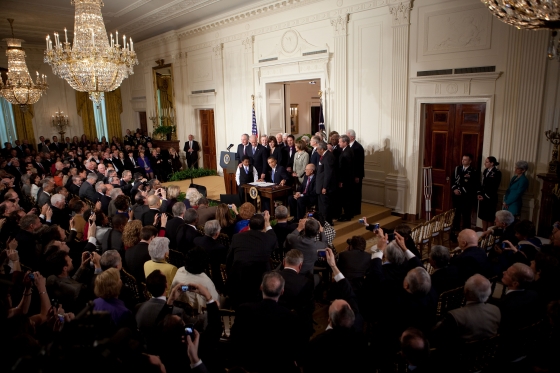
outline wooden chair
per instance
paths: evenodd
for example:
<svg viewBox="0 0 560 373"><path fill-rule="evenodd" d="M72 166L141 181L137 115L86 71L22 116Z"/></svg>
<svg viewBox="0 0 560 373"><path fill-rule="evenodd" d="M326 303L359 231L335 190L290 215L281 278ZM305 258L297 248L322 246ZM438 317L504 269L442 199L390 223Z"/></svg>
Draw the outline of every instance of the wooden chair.
<svg viewBox="0 0 560 373"><path fill-rule="evenodd" d="M421 258L424 258L425 256L423 252L425 247L426 249L426 256L429 255L430 246L432 237L432 226L431 222L427 222L422 225L421 233L418 245L417 246L421 256Z"/></svg>
<svg viewBox="0 0 560 373"><path fill-rule="evenodd" d="M421 260L423 261L422 262L423 266L430 275L433 274L434 270L434 269L430 263L429 260L429 258L425 258Z"/></svg>
<svg viewBox="0 0 560 373"><path fill-rule="evenodd" d="M419 224L421 225L418 225L411 230L411 237L417 247L418 247L423 224Z"/></svg>
<svg viewBox="0 0 560 373"><path fill-rule="evenodd" d="M430 220L431 230L431 245L435 244L437 241L438 245L443 243L442 239L442 235L443 221L445 213L443 213L435 216Z"/></svg>
<svg viewBox="0 0 560 373"><path fill-rule="evenodd" d="M451 209L446 212L445 213L442 226L442 246L447 240L447 245L451 244L450 243L450 238L451 232L453 225L453 221L455 214L455 209ZM444 236L446 234L447 234L447 238L445 241Z"/></svg>
<svg viewBox="0 0 560 373"><path fill-rule="evenodd" d="M439 296L436 312L436 318L442 318L448 311L462 307L465 303L464 290L463 286L443 292Z"/></svg>
<svg viewBox="0 0 560 373"><path fill-rule="evenodd" d="M229 343L230 334L231 328L233 325L235 317L235 311L227 309L219 309L220 314L222 326L222 334L220 337L220 343Z"/></svg>

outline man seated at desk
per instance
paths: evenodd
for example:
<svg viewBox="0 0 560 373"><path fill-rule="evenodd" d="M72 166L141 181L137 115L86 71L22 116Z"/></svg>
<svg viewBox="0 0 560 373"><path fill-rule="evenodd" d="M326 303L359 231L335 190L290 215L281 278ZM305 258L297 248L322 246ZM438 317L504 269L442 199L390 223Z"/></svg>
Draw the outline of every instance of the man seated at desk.
<svg viewBox="0 0 560 373"><path fill-rule="evenodd" d="M316 205L318 200L317 194L315 190L315 164L310 163L305 166L305 174L302 182L294 195L288 197L288 203L290 207L290 214L296 218L296 222L303 218L306 212L308 206Z"/></svg>
<svg viewBox="0 0 560 373"><path fill-rule="evenodd" d="M282 186L289 184L290 177L286 170L283 166L277 164L276 157L270 156L267 161L270 168L266 176L266 181ZM262 211L271 211L270 202L267 198L262 201Z"/></svg>
<svg viewBox="0 0 560 373"><path fill-rule="evenodd" d="M238 187L238 194L242 203L245 202L245 191L242 185L258 181L258 174L256 169L250 163L250 157L246 155L242 157L242 166L237 168L236 173L236 180Z"/></svg>

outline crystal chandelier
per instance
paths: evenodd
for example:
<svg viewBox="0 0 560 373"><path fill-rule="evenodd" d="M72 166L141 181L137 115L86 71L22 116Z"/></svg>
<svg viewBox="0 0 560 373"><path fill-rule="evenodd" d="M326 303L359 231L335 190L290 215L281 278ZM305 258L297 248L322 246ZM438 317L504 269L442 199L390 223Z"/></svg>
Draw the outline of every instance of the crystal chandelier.
<svg viewBox="0 0 560 373"><path fill-rule="evenodd" d="M41 75L37 72L36 85L31 78L25 60L25 53L21 46L23 40L15 38L13 32L13 19L8 19L12 30L12 38L2 39L6 41L8 46L6 53L8 60L8 68L7 79L5 84L0 77L0 97L4 97L10 104L19 105L23 112L27 111L27 106L37 102L48 87L46 75Z"/></svg>
<svg viewBox="0 0 560 373"><path fill-rule="evenodd" d="M58 33L54 33L54 46L49 34L46 41L47 48L44 61L52 66L53 72L67 81L73 89L83 92L88 92L91 100L97 104L104 98L104 92L114 91L129 74L133 74L133 66L138 63L132 40L128 43L124 34L122 39L123 45L119 45L118 31L114 40L112 34L109 42L101 12L102 0L72 0L70 4L75 5L75 20L73 45L68 40L67 32L65 28L65 38L63 43Z"/></svg>
<svg viewBox="0 0 560 373"><path fill-rule="evenodd" d="M481 0L490 10L493 14L503 22L514 26L520 29L556 29L560 28L560 0Z"/></svg>

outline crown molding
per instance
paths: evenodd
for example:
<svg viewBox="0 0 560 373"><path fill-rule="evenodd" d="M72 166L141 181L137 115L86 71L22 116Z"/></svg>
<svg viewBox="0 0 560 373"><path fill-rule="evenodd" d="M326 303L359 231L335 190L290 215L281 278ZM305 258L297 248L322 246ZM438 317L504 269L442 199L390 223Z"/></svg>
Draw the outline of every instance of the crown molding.
<svg viewBox="0 0 560 373"><path fill-rule="evenodd" d="M282 0L263 6L256 7L247 11L237 13L212 21L207 21L197 26L180 29L139 42L135 46L137 51L149 49L161 45L162 42L176 39L184 40L199 36L212 31L231 26L247 21L273 15L274 13L292 10L297 8L326 0ZM228 36L186 47L184 50L188 52L215 46L218 43L225 43L237 40L244 40L248 37L252 37L270 32L287 29L305 24L331 19L346 14L356 13L400 3L400 0L374 0L357 4L343 8L335 9L263 27L253 30L233 34ZM173 37L168 36L173 32Z"/></svg>

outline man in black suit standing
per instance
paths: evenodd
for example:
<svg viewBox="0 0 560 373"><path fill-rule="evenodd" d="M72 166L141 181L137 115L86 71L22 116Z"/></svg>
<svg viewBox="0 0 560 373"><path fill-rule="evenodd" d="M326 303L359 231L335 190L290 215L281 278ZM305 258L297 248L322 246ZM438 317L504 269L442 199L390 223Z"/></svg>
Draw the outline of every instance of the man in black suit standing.
<svg viewBox="0 0 560 373"><path fill-rule="evenodd" d="M294 142L294 136L290 134L290 135L287 136L286 141L286 146L283 147L282 150L284 154L282 158L284 164L281 164L286 167L287 172L291 174L292 172L294 157L297 150L296 150Z"/></svg>
<svg viewBox="0 0 560 373"><path fill-rule="evenodd" d="M263 215L256 215L252 216L249 222L249 230L233 235L226 261L226 268L228 275L226 284L229 295L234 303L238 304L259 299L260 294L259 287L262 277L264 273L271 270L270 259L272 253L277 247L277 239L273 229L270 225L270 214L266 210Z"/></svg>
<svg viewBox="0 0 560 373"><path fill-rule="evenodd" d="M97 193L97 200L101 202L101 209L105 215L108 215L108 211L109 203L111 202L111 198L110 197L106 195L107 189L103 181L99 181L95 184L95 188Z"/></svg>
<svg viewBox="0 0 560 373"><path fill-rule="evenodd" d="M250 152L251 165L257 170L258 178L264 180L266 176L266 171L268 166L267 162L268 156L268 149L262 145L258 143L257 136L253 135L250 138L250 142L251 146L249 154Z"/></svg>
<svg viewBox="0 0 560 373"><path fill-rule="evenodd" d="M246 155L250 156L250 150L249 152L250 147L249 142L249 135L244 133L241 137L241 144L238 145L237 150L235 157L235 158L239 165L241 165L243 156Z"/></svg>
<svg viewBox="0 0 560 373"><path fill-rule="evenodd" d="M327 146L326 143L320 142L317 146L317 151L320 156L317 169L316 192L318 196L319 210L323 215L328 223L332 225L332 213L329 205L331 196L336 192L336 176L334 158L333 154L327 150Z"/></svg>
<svg viewBox="0 0 560 373"><path fill-rule="evenodd" d="M64 144L58 142L58 138L57 136L53 136L52 139L53 140L51 144L49 145L49 149L50 151L54 151L59 154L63 154L62 153L64 149Z"/></svg>
<svg viewBox="0 0 560 373"><path fill-rule="evenodd" d="M305 339L300 326L299 318L287 309L278 304L278 300L284 291L285 281L281 274L277 272L270 272L264 275L261 286L263 300L257 302L243 304L237 308L234 325L232 326L230 339L238 365L242 366L249 371L270 372L297 372L298 368L294 365L297 354L301 352ZM269 338L272 334L275 338ZM263 343L264 339L268 343Z"/></svg>
<svg viewBox="0 0 560 373"><path fill-rule="evenodd" d="M349 146L349 137L343 134L339 139L339 146L341 150L339 158L338 170L337 174L338 178L338 197L337 199L341 201L341 206L343 210L343 214L339 217L338 221L350 221L354 215L354 208L355 206L353 194L355 192L354 171L354 155L352 150Z"/></svg>
<svg viewBox="0 0 560 373"><path fill-rule="evenodd" d="M461 220L462 222L462 229L471 229L471 215L472 209L476 201L476 194L480 179L480 178L473 166L471 166L473 157L469 154L464 154L462 157L462 165L456 167L452 176L453 183L452 186L452 197L453 205L456 209L453 224L454 231L457 232L461 230Z"/></svg>
<svg viewBox="0 0 560 373"><path fill-rule="evenodd" d="M166 227L165 237L166 237L170 240L169 245L169 249L177 250L177 245L176 238L179 227L184 224L184 216L186 209L185 203L175 203L172 208L173 218L168 220Z"/></svg>
<svg viewBox="0 0 560 373"><path fill-rule="evenodd" d="M315 166L310 162L305 168L305 174L302 182L294 195L288 197L288 204L290 207L290 211L292 215L298 221L304 217L308 206L317 205L318 197L316 190L316 185Z"/></svg>
<svg viewBox="0 0 560 373"><path fill-rule="evenodd" d="M288 211L286 207L282 205L280 205L275 208L275 216L277 223L273 228L274 231L277 237L279 251L283 250L285 240L288 234L292 233L297 227L297 224L292 223L288 223Z"/></svg>
<svg viewBox="0 0 560 373"><path fill-rule="evenodd" d="M434 270L434 271L431 275L432 286L438 295L443 292L463 286L464 282L460 279L458 267L449 265L450 261L450 254L448 248L440 245L435 245L431 247L429 262Z"/></svg>
<svg viewBox="0 0 560 373"><path fill-rule="evenodd" d="M363 147L360 143L356 141L356 134L354 130L350 129L345 133L350 139L349 146L352 150L354 154L354 192L353 194L354 214L361 215L362 188L362 184L365 174L365 151Z"/></svg>
<svg viewBox="0 0 560 373"><path fill-rule="evenodd" d="M309 219L301 219L296 229L286 237L284 245L286 250L297 249L303 253L304 261L301 271L304 274L313 275L314 265L317 259L319 250L323 250L327 248L327 241L324 232L320 232L321 228L319 221L310 217ZM320 240L316 240L318 233L320 236Z"/></svg>
<svg viewBox="0 0 560 373"><path fill-rule="evenodd" d="M38 143L37 148L37 152L42 152L49 151L48 145L46 143L44 136L40 136L40 143Z"/></svg>
<svg viewBox="0 0 560 373"><path fill-rule="evenodd" d="M15 148L17 152L17 157L19 158L23 158L25 155L25 150L24 146L20 143L20 140L15 140Z"/></svg>
<svg viewBox="0 0 560 373"><path fill-rule="evenodd" d="M227 251L224 245L219 241L217 239L220 234L221 226L217 220L213 219L214 220L208 220L204 225L204 235L195 238L193 242L195 246L199 246L205 249L212 272L212 279L218 291L223 291L223 281L220 268L221 264L225 264L225 262Z"/></svg>
<svg viewBox="0 0 560 373"><path fill-rule="evenodd" d="M185 144L183 150L185 151L187 163L189 168L192 166L197 169L198 169L198 152L200 151L200 147L198 142L194 140L194 135L190 134L189 133L188 140Z"/></svg>
<svg viewBox="0 0 560 373"><path fill-rule="evenodd" d="M97 194L96 194L94 189L94 185L97 181L97 175L94 173L89 173L86 178L85 183L84 181L80 187L79 194L80 199L81 198L86 198L90 200L92 202L97 202Z"/></svg>
<svg viewBox="0 0 560 373"><path fill-rule="evenodd" d="M302 319L311 322L308 326L312 328L312 313L314 308L313 295L314 284L312 278L301 273L300 274L304 259L302 251L295 249L287 251L283 261L284 269L280 272L285 281L284 292L279 299L279 303L289 309L294 310Z"/></svg>

